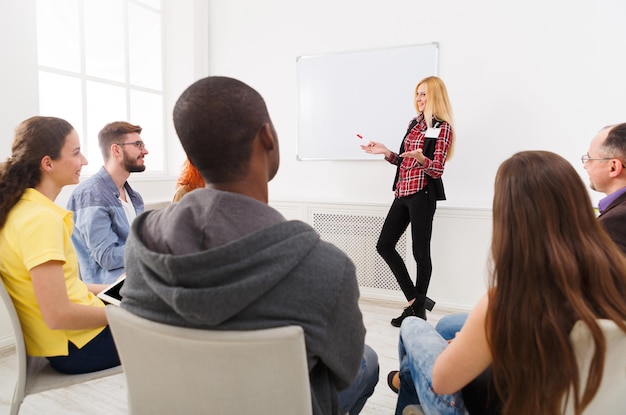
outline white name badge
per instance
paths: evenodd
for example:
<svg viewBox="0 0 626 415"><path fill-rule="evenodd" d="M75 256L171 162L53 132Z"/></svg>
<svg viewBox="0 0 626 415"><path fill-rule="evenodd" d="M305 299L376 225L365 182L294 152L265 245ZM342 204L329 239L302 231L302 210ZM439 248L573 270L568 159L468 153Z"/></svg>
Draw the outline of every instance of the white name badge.
<svg viewBox="0 0 626 415"><path fill-rule="evenodd" d="M428 138L438 138L441 128L428 128L425 134L425 137Z"/></svg>

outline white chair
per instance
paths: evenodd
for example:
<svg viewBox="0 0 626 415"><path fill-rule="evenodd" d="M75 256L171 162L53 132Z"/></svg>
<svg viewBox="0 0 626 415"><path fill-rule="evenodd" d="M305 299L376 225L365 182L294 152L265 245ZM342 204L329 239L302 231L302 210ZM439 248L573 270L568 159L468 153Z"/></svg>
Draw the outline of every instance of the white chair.
<svg viewBox="0 0 626 415"><path fill-rule="evenodd" d="M626 394L626 334L611 320L600 319L598 322L605 336L607 346L602 380L598 391L589 405L584 409L584 414L612 414L623 413L624 409L623 399ZM587 325L579 320L574 326L570 334L570 340L573 345L578 363L581 382L581 395L585 387L589 371L589 366L595 350L593 339ZM565 414L574 414L572 399L567 402Z"/></svg>
<svg viewBox="0 0 626 415"><path fill-rule="evenodd" d="M129 412L134 415L183 413L188 414L239 414L272 415L291 414L306 415L312 413L312 406L303 330L299 325L249 331L221 331L187 328L163 324L145 319L118 307L109 305L106 309L109 322L121 359L127 383Z"/></svg>
<svg viewBox="0 0 626 415"><path fill-rule="evenodd" d="M11 405L10 414L14 415L18 413L21 404L26 396L50 390L61 388L95 379L120 373L122 372L122 366L91 373L70 375L57 372L53 369L46 358L27 356L21 325L13 303L3 283L0 280L0 300L4 305L7 311L15 339L17 363L17 380Z"/></svg>

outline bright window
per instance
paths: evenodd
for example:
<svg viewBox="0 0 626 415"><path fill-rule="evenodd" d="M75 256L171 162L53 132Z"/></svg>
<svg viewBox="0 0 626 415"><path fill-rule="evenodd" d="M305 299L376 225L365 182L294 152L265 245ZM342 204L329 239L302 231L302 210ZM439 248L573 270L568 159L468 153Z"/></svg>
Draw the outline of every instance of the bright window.
<svg viewBox="0 0 626 415"><path fill-rule="evenodd" d="M83 152L90 162L86 169L91 172L98 170L103 161L97 141L97 133L107 123L121 120L141 125L143 129L142 136L150 153L146 160L147 172L166 173L164 120L162 7L161 0L37 0L37 24L40 114L60 117L70 121L81 137Z"/></svg>

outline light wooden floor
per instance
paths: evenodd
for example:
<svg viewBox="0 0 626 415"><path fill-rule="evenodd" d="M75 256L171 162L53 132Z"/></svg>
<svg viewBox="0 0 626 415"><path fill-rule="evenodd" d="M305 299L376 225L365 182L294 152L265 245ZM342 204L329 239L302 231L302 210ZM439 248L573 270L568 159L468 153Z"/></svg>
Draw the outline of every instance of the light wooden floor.
<svg viewBox="0 0 626 415"><path fill-rule="evenodd" d="M28 396L21 406L20 415L59 414L67 415L76 414L104 415L127 414L126 393L126 386L123 373L113 376L61 389ZM378 353L380 368L380 380L373 395L368 401L361 414L366 415L394 414L397 395L390 390L386 383L387 372L397 369L398 364L397 349L398 329L390 325L390 319L398 316L404 305L401 301L396 302L363 298L360 303L367 329L366 342ZM11 348L0 351L0 414L8 413L9 403L13 393L15 378L15 357L14 352ZM438 310L435 306L434 313L428 313L428 321L434 325L447 310Z"/></svg>

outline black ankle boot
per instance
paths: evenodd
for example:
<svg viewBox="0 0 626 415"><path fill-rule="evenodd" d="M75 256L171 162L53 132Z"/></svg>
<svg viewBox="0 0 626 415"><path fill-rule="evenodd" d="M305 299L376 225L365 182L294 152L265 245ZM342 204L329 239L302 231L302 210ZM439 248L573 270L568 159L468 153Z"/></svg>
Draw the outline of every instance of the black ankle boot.
<svg viewBox="0 0 626 415"><path fill-rule="evenodd" d="M402 323L403 320L407 317L411 316L415 316L415 312L412 306L407 306L403 311L401 315L398 317L391 320L391 324L395 327L400 327Z"/></svg>
<svg viewBox="0 0 626 415"><path fill-rule="evenodd" d="M424 308L429 311L432 311L433 308L436 303L431 299L428 297L426 297L425 300L424 304Z"/></svg>
<svg viewBox="0 0 626 415"><path fill-rule="evenodd" d="M426 315L426 311L425 307L417 308L412 306L412 307L414 311L414 315L426 321L427 319Z"/></svg>
<svg viewBox="0 0 626 415"><path fill-rule="evenodd" d="M427 320L426 315L426 309L431 310L434 305L434 302L423 294L417 294L417 295L411 307L413 307L414 315L426 321Z"/></svg>

